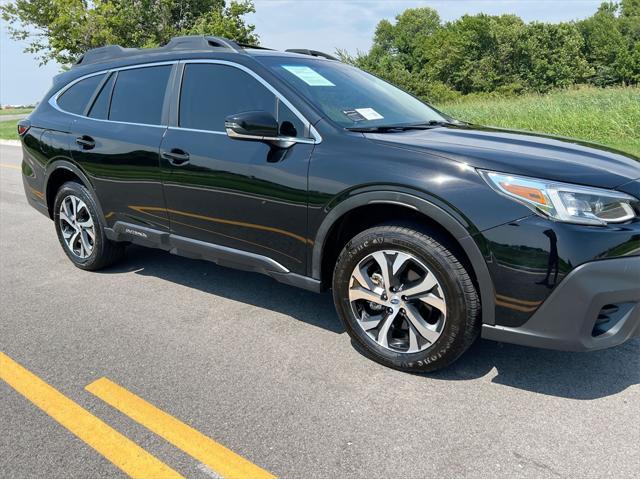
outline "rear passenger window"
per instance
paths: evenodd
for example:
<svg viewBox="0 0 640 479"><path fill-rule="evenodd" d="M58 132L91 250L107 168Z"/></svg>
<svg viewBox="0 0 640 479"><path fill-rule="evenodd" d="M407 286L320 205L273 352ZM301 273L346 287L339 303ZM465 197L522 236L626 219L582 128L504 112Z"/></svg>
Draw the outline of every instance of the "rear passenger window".
<svg viewBox="0 0 640 479"><path fill-rule="evenodd" d="M161 124L163 103L168 80L171 69L171 65L148 67L118 71L116 82L112 96L109 116L109 120L155 125Z"/></svg>
<svg viewBox="0 0 640 479"><path fill-rule="evenodd" d="M111 74L110 78L105 82L98 95L89 113L89 117L99 119L107 119L108 117L111 94L115 80L115 74Z"/></svg>
<svg viewBox="0 0 640 479"><path fill-rule="evenodd" d="M66 112L83 115L87 107L89 102L92 98L95 91L105 76L105 74L102 74L89 77L76 83L69 88L57 99L57 103L60 108Z"/></svg>
<svg viewBox="0 0 640 479"><path fill-rule="evenodd" d="M224 132L225 117L237 113L248 111L267 111L276 116L276 96L253 77L238 68L223 65L207 64L187 64L184 71L180 99L179 126L187 128Z"/></svg>

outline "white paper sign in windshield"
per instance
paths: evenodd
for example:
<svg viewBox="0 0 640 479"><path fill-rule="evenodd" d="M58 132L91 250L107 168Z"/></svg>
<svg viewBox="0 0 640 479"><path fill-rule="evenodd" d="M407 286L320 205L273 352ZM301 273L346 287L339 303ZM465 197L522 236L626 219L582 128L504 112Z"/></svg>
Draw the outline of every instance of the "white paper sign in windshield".
<svg viewBox="0 0 640 479"><path fill-rule="evenodd" d="M307 84L311 86L335 86L333 83L308 66L283 65L282 67L303 81Z"/></svg>
<svg viewBox="0 0 640 479"><path fill-rule="evenodd" d="M355 122L367 120L377 120L385 118L372 108L355 108L357 109L343 110L343 114L344 114L350 119Z"/></svg>
<svg viewBox="0 0 640 479"><path fill-rule="evenodd" d="M377 112L377 111L372 108L356 108L355 111L362 115L366 120L374 120L383 119L384 117Z"/></svg>

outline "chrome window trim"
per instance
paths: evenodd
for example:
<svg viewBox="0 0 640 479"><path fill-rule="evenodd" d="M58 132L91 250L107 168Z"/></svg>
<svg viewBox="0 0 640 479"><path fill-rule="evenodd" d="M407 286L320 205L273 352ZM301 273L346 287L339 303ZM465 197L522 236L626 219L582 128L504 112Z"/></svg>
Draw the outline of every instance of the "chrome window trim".
<svg viewBox="0 0 640 479"><path fill-rule="evenodd" d="M168 126L168 130L188 131L193 132L210 134L219 135L230 136L224 131L208 130L189 128L184 127ZM290 141L297 143L312 144L316 144L319 142L312 138L296 137L289 137L283 136L281 137L277 137L277 140ZM255 137L255 139L263 139L263 137Z"/></svg>
<svg viewBox="0 0 640 479"><path fill-rule="evenodd" d="M222 131L207 130L199 129L189 128L174 126L169 126L168 129L171 130L177 130L194 132L221 135L225 135L226 137L226 133Z"/></svg>
<svg viewBox="0 0 640 479"><path fill-rule="evenodd" d="M226 60L210 59L189 59L185 60L176 60L159 62L143 63L114 68L107 69L85 75L78 78L67 84L51 96L48 102L54 109L62 113L75 117L87 119L100 122L149 127L197 132L215 134L226 135L226 131L200 130L166 125L146 124L113 120L92 118L88 116L80 115L63 110L57 103L58 98L74 85L83 80L94 76L113 73L119 71L158 66L169 65L197 63L219 64L237 68L247 73L263 85L281 101L304 123L305 127L309 129L309 134L314 138L298 137L283 137L282 139L287 140L291 139L298 143L317 144L322 143L322 137L316 129L293 105L293 104L268 82L255 72L246 66ZM180 93L178 92L178 102Z"/></svg>

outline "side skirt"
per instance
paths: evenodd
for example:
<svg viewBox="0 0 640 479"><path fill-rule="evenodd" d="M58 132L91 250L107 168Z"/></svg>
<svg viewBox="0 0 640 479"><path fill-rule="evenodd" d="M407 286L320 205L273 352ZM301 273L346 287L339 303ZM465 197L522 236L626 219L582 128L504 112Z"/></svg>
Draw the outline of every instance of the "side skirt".
<svg viewBox="0 0 640 479"><path fill-rule="evenodd" d="M143 246L165 250L176 255L189 258L206 260L226 267L265 274L282 283L315 292L321 292L321 284L318 280L291 272L281 264L269 257L228 247L205 242L129 223L119 221L114 224L113 228L105 228L105 234L110 240L120 242L129 242Z"/></svg>

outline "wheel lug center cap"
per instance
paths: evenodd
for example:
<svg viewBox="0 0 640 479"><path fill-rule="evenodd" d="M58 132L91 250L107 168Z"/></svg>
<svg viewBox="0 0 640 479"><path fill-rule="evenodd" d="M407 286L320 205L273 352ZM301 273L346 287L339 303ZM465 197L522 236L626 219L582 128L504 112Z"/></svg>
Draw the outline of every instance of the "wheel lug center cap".
<svg viewBox="0 0 640 479"><path fill-rule="evenodd" d="M391 298L390 302L392 305L396 305L400 304L400 299L398 297L395 297Z"/></svg>

